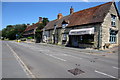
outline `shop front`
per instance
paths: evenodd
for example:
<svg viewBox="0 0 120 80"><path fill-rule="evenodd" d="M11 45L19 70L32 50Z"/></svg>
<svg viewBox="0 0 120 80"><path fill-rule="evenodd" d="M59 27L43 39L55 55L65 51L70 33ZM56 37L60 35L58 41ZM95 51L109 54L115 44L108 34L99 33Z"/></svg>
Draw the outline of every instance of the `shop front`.
<svg viewBox="0 0 120 80"><path fill-rule="evenodd" d="M93 47L94 43L94 26L93 28L89 28L79 29L70 30L69 35L69 45L75 47L88 48L89 48Z"/></svg>

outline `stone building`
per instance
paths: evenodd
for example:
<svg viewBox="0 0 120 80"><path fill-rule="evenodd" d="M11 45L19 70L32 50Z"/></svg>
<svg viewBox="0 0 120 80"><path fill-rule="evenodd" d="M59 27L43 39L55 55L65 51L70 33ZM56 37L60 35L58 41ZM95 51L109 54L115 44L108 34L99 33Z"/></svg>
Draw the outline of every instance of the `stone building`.
<svg viewBox="0 0 120 80"><path fill-rule="evenodd" d="M70 14L66 16L63 16L62 13L60 13L57 15L57 19L54 20L49 22L45 27L43 31L43 41L47 43L51 43L56 44L68 46L78 47L85 48L91 48L100 49L109 48L118 45L118 34L119 30L118 28L119 19L119 15L118 11L114 2L109 2L98 6L86 9L76 12L74 12L74 10L71 6L70 10Z"/></svg>
<svg viewBox="0 0 120 80"><path fill-rule="evenodd" d="M36 30L39 24L42 23L42 17L39 17L39 21L36 23L32 23L32 25L28 24L27 23L27 27L24 32L23 36L26 37L34 37L35 33Z"/></svg>

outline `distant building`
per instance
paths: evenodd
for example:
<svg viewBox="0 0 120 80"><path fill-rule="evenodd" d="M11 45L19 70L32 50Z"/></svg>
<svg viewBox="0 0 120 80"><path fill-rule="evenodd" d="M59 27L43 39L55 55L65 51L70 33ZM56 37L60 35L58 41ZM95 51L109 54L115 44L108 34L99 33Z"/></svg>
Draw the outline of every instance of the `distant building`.
<svg viewBox="0 0 120 80"><path fill-rule="evenodd" d="M102 49L115 46L118 45L118 34L119 30L118 28L119 20L119 16L118 11L114 2L109 2L98 6L86 9L76 12L74 12L74 10L71 6L70 10L70 14L66 16L63 16L62 13L59 13L57 17L58 18L54 20L49 22L45 27L43 33L43 41L45 41L47 43L59 44L61 45L77 47L86 48L93 48Z"/></svg>
<svg viewBox="0 0 120 80"><path fill-rule="evenodd" d="M27 23L27 27L24 32L23 36L26 37L34 37L35 33L36 30L38 26L42 21L42 17L39 17L39 21L36 23L32 23L32 25L28 24Z"/></svg>

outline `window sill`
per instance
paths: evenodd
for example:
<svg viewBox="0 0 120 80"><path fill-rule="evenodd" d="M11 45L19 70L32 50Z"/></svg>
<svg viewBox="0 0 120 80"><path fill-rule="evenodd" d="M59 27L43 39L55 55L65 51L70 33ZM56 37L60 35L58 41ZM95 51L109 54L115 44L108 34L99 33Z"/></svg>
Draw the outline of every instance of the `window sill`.
<svg viewBox="0 0 120 80"><path fill-rule="evenodd" d="M110 42L110 44L116 44L116 42Z"/></svg>
<svg viewBox="0 0 120 80"><path fill-rule="evenodd" d="M115 26L111 25L113 26L110 27L117 27Z"/></svg>

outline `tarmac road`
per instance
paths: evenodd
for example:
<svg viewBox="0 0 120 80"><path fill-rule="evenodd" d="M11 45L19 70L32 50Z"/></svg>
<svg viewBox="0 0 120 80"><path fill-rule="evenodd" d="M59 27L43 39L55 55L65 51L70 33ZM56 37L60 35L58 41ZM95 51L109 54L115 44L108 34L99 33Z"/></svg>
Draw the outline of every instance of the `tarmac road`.
<svg viewBox="0 0 120 80"><path fill-rule="evenodd" d="M97 55L93 55L86 52L80 52L79 50L66 48L62 47L58 47L49 45L28 43L19 43L12 41L3 41L2 43L3 49L2 47L3 52L2 59L2 65L3 75L2 75L4 78L9 77L15 78L18 77L25 78L29 77L36 78L118 78L118 71L120 68L118 68L118 56L115 54L109 54L113 56L113 57ZM67 70L75 69L75 68L79 68L81 70L85 72L77 75L74 75Z"/></svg>

